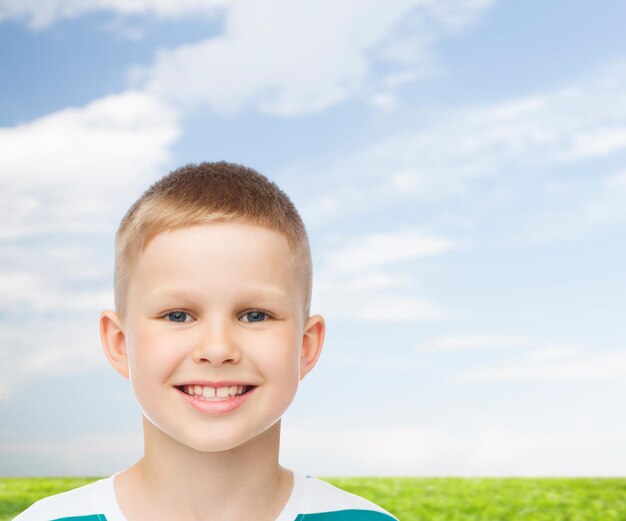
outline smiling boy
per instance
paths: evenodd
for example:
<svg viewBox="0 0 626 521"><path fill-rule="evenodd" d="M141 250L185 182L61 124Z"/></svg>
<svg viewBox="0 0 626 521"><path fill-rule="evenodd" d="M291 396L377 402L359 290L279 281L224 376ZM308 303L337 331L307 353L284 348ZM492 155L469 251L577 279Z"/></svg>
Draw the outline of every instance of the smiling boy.
<svg viewBox="0 0 626 521"><path fill-rule="evenodd" d="M125 216L116 235L115 310L103 311L100 321L101 341L110 364L130 382L143 414L144 455L135 465L104 480L39 501L17 517L16 521L74 520L79 521L252 521L388 521L395 519L376 505L319 480L287 470L279 464L281 418L295 396L299 382L314 367L321 352L325 330L323 317L309 314L311 294L311 259L305 227L294 205L274 183L249 168L222 162L186 166L167 175L142 195Z"/></svg>

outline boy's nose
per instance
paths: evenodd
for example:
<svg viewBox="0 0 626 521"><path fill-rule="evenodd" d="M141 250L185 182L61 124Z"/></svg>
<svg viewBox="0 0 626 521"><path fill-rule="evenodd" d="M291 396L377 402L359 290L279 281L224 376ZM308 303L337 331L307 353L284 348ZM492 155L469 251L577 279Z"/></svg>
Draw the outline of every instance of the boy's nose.
<svg viewBox="0 0 626 521"><path fill-rule="evenodd" d="M236 363L240 362L241 354L237 346L232 331L226 326L222 324L213 324L208 326L199 339L193 353L193 360L199 363L208 363L212 365L220 365L227 362Z"/></svg>

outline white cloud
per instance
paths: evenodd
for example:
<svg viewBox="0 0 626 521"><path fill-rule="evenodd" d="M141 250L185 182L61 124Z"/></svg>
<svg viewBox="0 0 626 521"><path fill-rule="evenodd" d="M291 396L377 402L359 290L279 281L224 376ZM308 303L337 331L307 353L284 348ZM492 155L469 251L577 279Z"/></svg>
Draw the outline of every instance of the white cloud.
<svg viewBox="0 0 626 521"><path fill-rule="evenodd" d="M321 266L315 273L312 309L321 309L328 318L355 321L384 322L407 322L423 320L436 320L446 317L449 313L440 305L428 298L416 294L414 277L409 269L421 258L440 255L457 248L456 242L449 238L423 233L411 228L407 228L383 233L366 234L358 237L335 237L337 246L328 249L321 259ZM408 270L402 263L411 265Z"/></svg>
<svg viewBox="0 0 626 521"><path fill-rule="evenodd" d="M425 342L419 349L434 352L457 352L490 350L507 357L507 362L490 364L456 371L449 375L452 381L479 381L540 380L552 382L587 380L604 380L619 379L626 376L626 350L614 349L594 352L577 345L560 343L527 335L453 335L436 338ZM514 361L510 361L513 355Z"/></svg>
<svg viewBox="0 0 626 521"><path fill-rule="evenodd" d="M24 323L29 327L17 327L4 324L0 330L0 364L2 371L0 387L4 387L7 396L17 395L21 386L34 378L44 378L63 375L79 374L106 365L106 359L102 353L99 341L98 322L98 312L84 313L79 318L73 317L68 319L58 318L38 321L34 323L25 319Z"/></svg>
<svg viewBox="0 0 626 521"><path fill-rule="evenodd" d="M358 161L370 165L367 171L372 175L391 175L391 182L400 192L407 191L418 196L443 196L463 192L469 181L498 174L527 173L529 167L558 163L566 163L603 156L626 148L626 126L618 123L626 117L626 77L610 70L605 77L590 81L575 88L566 88L555 92L448 113L441 123L423 131L396 137L368 148Z"/></svg>
<svg viewBox="0 0 626 521"><path fill-rule="evenodd" d="M589 172L590 177L593 181L582 190L574 186L568 186L562 183L555 185L549 182L545 188L547 192L554 192L562 198L570 197L570 204L563 208L550 208L529 217L521 232L513 242L519 244L534 243L558 239L575 239L592 232L599 227L622 226L626 221L626 175L621 171L606 175L602 174L600 167L597 171Z"/></svg>
<svg viewBox="0 0 626 521"><path fill-rule="evenodd" d="M616 380L621 382L626 376L626 350L615 349L598 353L592 353L584 351L556 352L547 352L549 356L541 357L535 353L525 357L513 364L491 365L479 368L466 370L453 376L455 380L466 381L477 381L536 380L554 382L595 380L600 381Z"/></svg>
<svg viewBox="0 0 626 521"><path fill-rule="evenodd" d="M142 434L138 431L133 433L112 432L74 436L70 434L65 439L52 441L42 438L35 441L7 441L0 443L0 471L1 475L22 476L79 476L110 475L127 467L142 456Z"/></svg>
<svg viewBox="0 0 626 521"><path fill-rule="evenodd" d="M456 242L449 238L426 234L414 229L403 229L385 233L373 233L355 238L347 239L342 246L334 250L328 257L325 264L326 269L336 272L352 272L379 267L410 260L421 257L440 255L456 248Z"/></svg>
<svg viewBox="0 0 626 521"><path fill-rule="evenodd" d="M73 19L92 12L112 12L123 16L152 14L164 18L176 18L198 14L210 14L215 12L216 8L229 4L228 0L59 0L44 2L37 0L0 0L0 22L7 20L25 21L31 29L42 29L54 23L64 19Z"/></svg>
<svg viewBox="0 0 626 521"><path fill-rule="evenodd" d="M526 353L525 358L531 362L549 362L571 358L582 352L582 350L575 346L564 345L560 346L557 345L539 349Z"/></svg>
<svg viewBox="0 0 626 521"><path fill-rule="evenodd" d="M407 322L425 320L437 320L445 318L450 314L444 308L430 299L398 295L390 295L374 296L371 302L364 302L361 295L355 295L352 300L348 299L342 303L344 307L340 310L329 308L331 313L339 311L344 318L362 320L373 322Z"/></svg>
<svg viewBox="0 0 626 521"><path fill-rule="evenodd" d="M415 357L411 358L406 356L389 356L387 353L382 356L361 355L357 356L347 355L343 355L339 353L334 353L331 349L330 354L324 356L324 365L335 368L342 367L348 371L353 371L357 369L373 370L378 372L383 371L391 373L396 371L405 372L413 372L422 370L427 367L424 362Z"/></svg>
<svg viewBox="0 0 626 521"><path fill-rule="evenodd" d="M556 90L488 104L449 110L435 118L435 123L412 131L407 131L367 145L361 149L349 151L343 158L335 159L333 165L314 164L315 171L325 170L332 182L325 193L317 194L304 206L304 214L316 227L350 213L370 213L377 209L419 201L435 203L448 199L467 202L476 206L485 205L486 201L498 202L500 211L506 201L516 197L536 197L528 193L531 188L543 185L553 192L556 185L570 182L564 175L574 169L608 158L626 150L626 77L624 64L619 62L590 72L588 78ZM617 208L623 205L624 190L618 195L603 194L591 208L577 202L574 210L563 217L563 227L579 213L586 222L606 222L618 215ZM534 211L538 222L533 224L533 231L549 233L551 219L543 211ZM597 187L603 182L597 168L589 166L587 177L596 180ZM602 211L608 198L611 209L610 215ZM593 192L586 189L586 201L593 202ZM575 221L580 229L580 215ZM480 198L472 197L480 190Z"/></svg>
<svg viewBox="0 0 626 521"><path fill-rule="evenodd" d="M315 312L321 312L329 320L365 321L370 322L403 322L439 320L450 316L449 311L433 300L416 294L413 280L409 276L392 277L385 274L367 274L362 277L345 277L327 272L315 276L311 309ZM406 285L400 282L406 280Z"/></svg>
<svg viewBox="0 0 626 521"><path fill-rule="evenodd" d="M101 230L111 225L112 214L118 219L116 202L120 200L128 201L137 196L140 183L152 178L169 157L169 147L179 135L176 113L150 95L135 90L97 100L82 108L69 108L15 127L0 129L0 179L4 188L1 196L0 237L13 238L61 230L89 231Z"/></svg>
<svg viewBox="0 0 626 521"><path fill-rule="evenodd" d="M532 362L554 361L573 357L584 351L578 346L561 344L527 335L448 335L426 341L418 350L438 352L455 352L491 350L502 351L517 350L523 352L526 360Z"/></svg>
<svg viewBox="0 0 626 521"><path fill-rule="evenodd" d="M314 475L335 476L374 475L413 476L422 474L423 469L431 467L436 461L443 468L457 456L461 456L458 436L452 433L426 428L421 429L409 427L385 428L353 428L328 425L324 429L314 425L296 425L287 421L283 423L282 444L282 459L289 465L296 469L301 468Z"/></svg>
<svg viewBox="0 0 626 521"><path fill-rule="evenodd" d="M111 308L113 298L112 290L91 290L71 291L64 284L55 283L53 277L45 276L36 273L20 271L7 271L0 274L0 306L7 314L17 314L27 312L52 312L57 313L70 312L77 313Z"/></svg>
<svg viewBox="0 0 626 521"><path fill-rule="evenodd" d="M449 335L430 340L424 344L423 349L435 351L461 351L472 350L495 349L503 349L535 347L539 341L533 337L525 336L509 336L487 335Z"/></svg>
<svg viewBox="0 0 626 521"><path fill-rule="evenodd" d="M371 96L370 100L371 104L377 107L382 110L389 111L396 107L397 101L394 95L390 93L386 92L381 92Z"/></svg>
<svg viewBox="0 0 626 521"><path fill-rule="evenodd" d="M216 111L237 111L253 105L265 113L285 115L319 111L354 96L363 96L389 108L391 92L387 92L384 98L376 97L381 88L389 90L400 83L432 72L432 47L438 39L475 21L491 2L486 0L393 0L382 3L376 0L327 0L292 2L288 0L255 0L232 3L225 14L225 29L222 35L173 49L162 50L151 67L134 71L132 75L138 83L161 96L184 106L207 105ZM385 74L373 74L378 65L384 65Z"/></svg>
<svg viewBox="0 0 626 521"><path fill-rule="evenodd" d="M617 124L603 128L596 129L573 136L571 147L565 154L568 159L575 160L607 155L615 151L626 148L626 125Z"/></svg>
<svg viewBox="0 0 626 521"><path fill-rule="evenodd" d="M616 189L626 189L626 171L620 171L620 172L607 176L603 181L603 185L610 189L618 188Z"/></svg>
<svg viewBox="0 0 626 521"><path fill-rule="evenodd" d="M292 2L288 0L181 0L60 0L44 3L33 0L0 0L0 20L23 20L32 28L41 29L59 20L75 18L94 11L112 12L121 16L149 14L167 18L221 14L225 20L223 33L205 40L157 52L156 61L151 66L134 68L129 75L138 86L185 107L207 105L216 111L236 111L253 106L266 113L288 115L319 111L354 96L360 97L385 110L393 108L396 88L405 83L438 71L434 49L438 41L474 23L491 4L493 0L393 0L383 3L376 0L327 0ZM106 25L126 38L137 39L143 37L140 29L127 27L115 21Z"/></svg>
<svg viewBox="0 0 626 521"><path fill-rule="evenodd" d="M601 433L595 432L587 425L580 425L578 429L546 431L535 426L516 430L495 424L481 426L475 430L455 430L432 427L363 427L302 425L286 421L283 425L283 459L287 466L304 470L315 475L332 476L384 475L395 476L581 476L587 475L620 476L626 463L622 450L624 433L619 430Z"/></svg>
<svg viewBox="0 0 626 521"><path fill-rule="evenodd" d="M569 219L569 228L565 223L564 227L567 232L572 229L577 230L584 230L594 226L600 225L613 222L622 222L626 220L626 173L620 172L608 175L602 179L600 188L596 192L577 215L570 215L566 217Z"/></svg>
<svg viewBox="0 0 626 521"><path fill-rule="evenodd" d="M581 423L571 430L549 431L532 426L523 430L516 430L498 425L487 426L472 440L467 459L464 463L469 469L462 474L469 475L496 476L548 476L552 477L569 476L618 476L622 474L619 469L625 462L620 449L620 437L624 435L618 431L610 432L594 432L593 427Z"/></svg>

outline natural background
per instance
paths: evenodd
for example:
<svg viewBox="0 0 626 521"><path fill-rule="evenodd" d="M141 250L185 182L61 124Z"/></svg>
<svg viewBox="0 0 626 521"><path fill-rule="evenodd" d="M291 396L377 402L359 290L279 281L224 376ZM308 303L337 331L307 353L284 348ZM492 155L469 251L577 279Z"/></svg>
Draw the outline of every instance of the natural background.
<svg viewBox="0 0 626 521"><path fill-rule="evenodd" d="M152 181L183 163L225 159L254 167L282 186L301 210L313 243L315 272L313 311L325 314L329 326L325 352L285 418L283 464L301 472L324 475L491 476L620 476L626 467L624 397L626 393L626 240L626 3L613 1L367 0L264 1L172 0L0 0L0 475L106 475L131 465L141 453L140 416L127 382L108 367L99 345L97 323L100 310L112 305L112 241L123 212Z"/></svg>

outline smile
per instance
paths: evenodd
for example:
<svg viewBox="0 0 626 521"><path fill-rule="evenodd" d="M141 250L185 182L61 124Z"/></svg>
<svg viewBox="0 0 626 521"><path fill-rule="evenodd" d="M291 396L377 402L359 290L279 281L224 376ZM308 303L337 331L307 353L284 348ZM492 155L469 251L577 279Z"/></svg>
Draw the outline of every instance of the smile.
<svg viewBox="0 0 626 521"><path fill-rule="evenodd" d="M182 385L177 387L181 391L188 395L202 400L213 401L221 401L228 400L233 397L247 393L254 388L254 386L244 385L237 385L218 387L195 385Z"/></svg>

